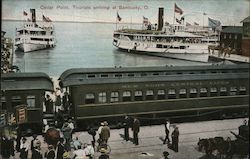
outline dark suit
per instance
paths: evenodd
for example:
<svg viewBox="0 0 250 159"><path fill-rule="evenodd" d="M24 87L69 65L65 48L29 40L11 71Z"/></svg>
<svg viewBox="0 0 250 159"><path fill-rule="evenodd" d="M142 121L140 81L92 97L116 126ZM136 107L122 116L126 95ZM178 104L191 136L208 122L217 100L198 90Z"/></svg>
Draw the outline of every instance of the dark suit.
<svg viewBox="0 0 250 159"><path fill-rule="evenodd" d="M179 138L179 132L178 128L175 128L171 135L172 139L172 147L175 152L178 152L178 148Z"/></svg>
<svg viewBox="0 0 250 159"><path fill-rule="evenodd" d="M132 128L133 132L133 136L134 140L133 142L135 145L139 145L138 138L138 134L140 130L140 121L139 120L135 118L133 124Z"/></svg>
<svg viewBox="0 0 250 159"><path fill-rule="evenodd" d="M127 117L125 117L124 124L124 137L127 142L129 139L129 133L130 119Z"/></svg>

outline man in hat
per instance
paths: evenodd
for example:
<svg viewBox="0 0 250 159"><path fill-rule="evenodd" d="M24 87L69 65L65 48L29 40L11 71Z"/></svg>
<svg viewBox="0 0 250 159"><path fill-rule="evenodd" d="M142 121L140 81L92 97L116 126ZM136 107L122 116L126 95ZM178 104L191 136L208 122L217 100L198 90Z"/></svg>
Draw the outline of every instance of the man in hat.
<svg viewBox="0 0 250 159"><path fill-rule="evenodd" d="M31 142L31 151L35 150L34 149L34 142L38 140L37 137L36 133L35 135L34 133L32 137L33 137L33 138Z"/></svg>
<svg viewBox="0 0 250 159"><path fill-rule="evenodd" d="M22 141L20 147L20 157L19 155L20 159L27 159L28 155L29 146L27 142L27 140L24 136L22 139Z"/></svg>
<svg viewBox="0 0 250 159"><path fill-rule="evenodd" d="M89 142L88 142L86 147L85 145L84 151L86 156L90 158L88 159L93 159L94 155L94 149L91 142Z"/></svg>
<svg viewBox="0 0 250 159"><path fill-rule="evenodd" d="M126 114L124 121L124 125L123 123L124 127L124 138L127 142L129 139L129 132L130 120L128 116Z"/></svg>
<svg viewBox="0 0 250 159"><path fill-rule="evenodd" d="M133 133L133 142L135 145L139 145L138 138L138 134L140 130L140 121L136 118L134 118L132 129Z"/></svg>
<svg viewBox="0 0 250 159"><path fill-rule="evenodd" d="M110 127L109 129L107 121L104 121L104 125L101 131L101 141L105 143L107 143L110 136Z"/></svg>
<svg viewBox="0 0 250 159"><path fill-rule="evenodd" d="M166 144L166 140L169 144L170 142L169 136L170 128L170 124L169 120L166 120L165 124L164 122L165 132L165 138L163 144Z"/></svg>
<svg viewBox="0 0 250 159"><path fill-rule="evenodd" d="M172 149L176 152L178 152L178 148L179 136L179 131L177 126L175 126L174 130L171 135L172 139Z"/></svg>
<svg viewBox="0 0 250 159"><path fill-rule="evenodd" d="M101 148L100 151L101 154L98 159L109 159L109 155L107 153L105 148Z"/></svg>
<svg viewBox="0 0 250 159"><path fill-rule="evenodd" d="M41 142L39 140L35 140L34 143L34 150L33 148L31 159L43 159L43 156L41 150Z"/></svg>
<svg viewBox="0 0 250 159"><path fill-rule="evenodd" d="M98 132L99 136L99 142L101 139L101 132L104 125L104 124L105 123L101 122L97 132Z"/></svg>
<svg viewBox="0 0 250 159"><path fill-rule="evenodd" d="M72 130L69 126L68 122L65 122L61 130L63 133L63 135L66 141L65 145L65 149L68 151L70 151L70 147L71 137Z"/></svg>

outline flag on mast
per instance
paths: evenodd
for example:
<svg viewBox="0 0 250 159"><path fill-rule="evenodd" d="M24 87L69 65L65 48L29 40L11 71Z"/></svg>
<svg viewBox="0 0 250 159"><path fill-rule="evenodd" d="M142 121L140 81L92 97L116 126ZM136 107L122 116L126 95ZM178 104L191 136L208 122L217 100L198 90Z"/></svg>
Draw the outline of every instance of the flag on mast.
<svg viewBox="0 0 250 159"><path fill-rule="evenodd" d="M194 25L198 26L199 24L195 22L194 21Z"/></svg>
<svg viewBox="0 0 250 159"><path fill-rule="evenodd" d="M215 20L208 17L208 26L214 28L218 27L222 24L221 23L219 20Z"/></svg>
<svg viewBox="0 0 250 159"><path fill-rule="evenodd" d="M122 19L118 13L117 11L117 20L119 21L123 20Z"/></svg>
<svg viewBox="0 0 250 159"><path fill-rule="evenodd" d="M28 15L28 13L24 11L23 10L23 15L26 16Z"/></svg>
<svg viewBox="0 0 250 159"><path fill-rule="evenodd" d="M143 23L144 25L148 25L149 23L149 22L148 18L147 18L143 16Z"/></svg>
<svg viewBox="0 0 250 159"><path fill-rule="evenodd" d="M174 10L177 14L178 12L181 16L183 14L183 10L179 7L176 5L176 2L175 4Z"/></svg>

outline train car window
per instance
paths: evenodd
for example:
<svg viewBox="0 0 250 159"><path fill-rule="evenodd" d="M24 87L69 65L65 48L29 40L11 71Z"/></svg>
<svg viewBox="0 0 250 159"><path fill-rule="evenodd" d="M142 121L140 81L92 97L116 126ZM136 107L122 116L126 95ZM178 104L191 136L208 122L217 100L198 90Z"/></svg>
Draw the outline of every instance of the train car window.
<svg viewBox="0 0 250 159"><path fill-rule="evenodd" d="M94 104L95 102L95 97L93 93L89 93L85 95L85 104Z"/></svg>
<svg viewBox="0 0 250 159"><path fill-rule="evenodd" d="M218 95L217 88L213 87L211 88L210 89L210 96L217 96Z"/></svg>
<svg viewBox="0 0 250 159"><path fill-rule="evenodd" d="M153 76L158 76L160 74L158 73L152 73Z"/></svg>
<svg viewBox="0 0 250 159"><path fill-rule="evenodd" d="M119 100L119 92L111 92L111 97L110 102L118 102Z"/></svg>
<svg viewBox="0 0 250 159"><path fill-rule="evenodd" d="M176 99L176 90L174 89L169 89L168 92L168 98L171 99Z"/></svg>
<svg viewBox="0 0 250 159"><path fill-rule="evenodd" d="M2 95L1 100L2 109L4 110L8 109L6 107L6 98L7 97L3 96Z"/></svg>
<svg viewBox="0 0 250 159"><path fill-rule="evenodd" d="M98 102L101 103L106 103L107 101L107 93L105 92L100 92L98 95Z"/></svg>
<svg viewBox="0 0 250 159"><path fill-rule="evenodd" d="M135 91L134 94L135 98L133 99L136 101L142 101L143 99L142 91Z"/></svg>
<svg viewBox="0 0 250 159"><path fill-rule="evenodd" d="M153 100L153 90L147 90L146 93L146 100Z"/></svg>
<svg viewBox="0 0 250 159"><path fill-rule="evenodd" d="M194 98L197 97L198 93L197 94L197 89L195 88L191 88L190 91L190 98Z"/></svg>
<svg viewBox="0 0 250 159"><path fill-rule="evenodd" d="M165 99L165 90L158 90L157 93L157 99L160 100Z"/></svg>
<svg viewBox="0 0 250 159"><path fill-rule="evenodd" d="M101 74L101 76L100 74L101 78L107 78L108 76L108 74Z"/></svg>
<svg viewBox="0 0 250 159"><path fill-rule="evenodd" d="M220 90L220 96L227 96L227 88L225 87L221 87Z"/></svg>
<svg viewBox="0 0 250 159"><path fill-rule="evenodd" d="M30 95L26 97L27 106L30 107L35 107L35 103L36 99L34 95Z"/></svg>
<svg viewBox="0 0 250 159"><path fill-rule="evenodd" d="M207 97L208 96L207 93L207 88L200 88L200 97Z"/></svg>
<svg viewBox="0 0 250 159"><path fill-rule="evenodd" d="M122 97L123 101L131 101L131 92L129 91L124 91Z"/></svg>
<svg viewBox="0 0 250 159"><path fill-rule="evenodd" d="M87 77L90 78L95 78L97 76L94 74L88 74Z"/></svg>
<svg viewBox="0 0 250 159"><path fill-rule="evenodd" d="M180 89L179 92L179 97L182 98L187 98L187 94L186 89Z"/></svg>
<svg viewBox="0 0 250 159"><path fill-rule="evenodd" d="M11 103L13 107L21 104L21 97L19 96L12 96L11 101Z"/></svg>
<svg viewBox="0 0 250 159"><path fill-rule="evenodd" d="M246 95L246 87L242 86L239 88L239 94L242 95Z"/></svg>
<svg viewBox="0 0 250 159"><path fill-rule="evenodd" d="M115 74L115 77L122 77L122 74Z"/></svg>
<svg viewBox="0 0 250 159"><path fill-rule="evenodd" d="M237 87L230 87L230 95L237 95Z"/></svg>

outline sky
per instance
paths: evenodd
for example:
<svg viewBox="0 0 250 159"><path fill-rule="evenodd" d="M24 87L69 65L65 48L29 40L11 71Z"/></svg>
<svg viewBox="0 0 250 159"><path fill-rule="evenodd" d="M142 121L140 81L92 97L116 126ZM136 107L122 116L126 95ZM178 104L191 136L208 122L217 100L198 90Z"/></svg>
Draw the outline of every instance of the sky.
<svg viewBox="0 0 250 159"><path fill-rule="evenodd" d="M41 20L43 15L50 18L52 21L95 22L106 22L115 23L117 20L117 13L122 19L120 23L142 23L142 17L144 16L148 18L151 23L157 23L158 11L159 6L164 8L164 21L171 23L173 22L173 17L180 18L181 16L185 16L185 21L192 24L195 22L201 25L207 25L209 17L213 19L221 21L222 25L243 25L239 22L250 15L250 0L86 0L82 1L78 0L2 0L2 20L23 20L28 18L30 14L29 9L33 8L36 9L37 19ZM183 14L174 13L174 6L175 2L183 11ZM27 12L28 16L23 16L23 11Z"/></svg>

